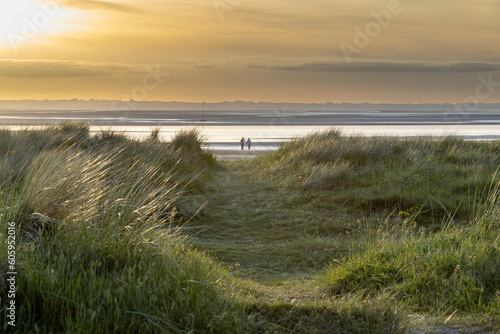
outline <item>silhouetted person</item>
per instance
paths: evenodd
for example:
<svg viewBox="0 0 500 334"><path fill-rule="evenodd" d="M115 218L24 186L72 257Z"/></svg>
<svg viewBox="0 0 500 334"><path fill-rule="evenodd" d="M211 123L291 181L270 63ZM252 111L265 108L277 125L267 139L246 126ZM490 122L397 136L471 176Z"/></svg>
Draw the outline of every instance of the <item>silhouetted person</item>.
<svg viewBox="0 0 500 334"><path fill-rule="evenodd" d="M251 146L252 142L250 138L249 137L247 141L248 149L249 151L251 148Z"/></svg>
<svg viewBox="0 0 500 334"><path fill-rule="evenodd" d="M244 150L245 140L243 136L242 139L240 141L241 146L241 150Z"/></svg>

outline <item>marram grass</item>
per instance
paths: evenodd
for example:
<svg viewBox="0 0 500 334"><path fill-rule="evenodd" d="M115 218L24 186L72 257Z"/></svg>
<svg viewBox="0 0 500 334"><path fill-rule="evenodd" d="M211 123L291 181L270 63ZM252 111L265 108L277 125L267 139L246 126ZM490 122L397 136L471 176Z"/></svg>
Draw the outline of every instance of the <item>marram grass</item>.
<svg viewBox="0 0 500 334"><path fill-rule="evenodd" d="M498 263L499 254L497 188L489 186L498 182L495 172L500 161L498 142L480 143L451 138L367 138L343 136L336 130L291 141L278 151L252 161L221 162L201 148L202 138L196 130L180 132L170 143L162 141L156 128L143 142L106 130L91 136L87 124L67 123L41 130L0 131L0 235L5 239L7 222L17 223L17 333L71 332L86 333L404 333L409 315L478 317L480 324L491 324L499 318ZM0 261L1 297L5 301L7 262ZM6 259L6 243L0 245L0 259Z"/></svg>
<svg viewBox="0 0 500 334"><path fill-rule="evenodd" d="M414 138L343 136L340 131L334 129L326 132L315 134L286 143L276 152L265 159L264 169L280 182L287 186L313 192L330 192L332 201L356 210L361 210L366 213L377 212L405 211L415 206L423 206L420 218L429 222L439 221L444 217L454 216L459 219L471 219L474 215L475 203L479 200L484 200L493 175L500 164L500 141L490 142L476 142L450 137L436 139L428 137Z"/></svg>
<svg viewBox="0 0 500 334"><path fill-rule="evenodd" d="M16 328L9 328L7 322L2 323L1 331L21 333L281 333L295 330L308 332L401 333L401 319L390 308L363 304L347 306L259 302L256 291L248 287L229 269L203 253L194 249L180 231L187 220L207 219L206 215L195 216L213 190L209 184L223 168L210 153L202 150L199 133L195 131L182 132L170 142L161 142L155 132L145 142L133 141L122 135L106 131L90 136L87 126L79 124L65 124L42 130L0 131L0 235L4 241L7 234L7 223L15 222L17 231L16 269L17 273ZM9 270L6 260L0 262L0 299L7 300L6 274ZM7 259L7 243L0 244L0 258ZM7 309L1 308L0 317L5 318Z"/></svg>
<svg viewBox="0 0 500 334"><path fill-rule="evenodd" d="M6 222L15 222L17 230L17 252L16 256L17 280L17 323L14 333L43 332L90 333L180 333L197 332L201 333L233 331L241 327L244 311L233 296L235 284L225 269L202 254L192 250L175 230L177 219L176 213L185 192L195 191L188 179L203 173L209 173L211 160L203 167L199 152L190 153L158 142L157 152L163 149L172 154L144 154L134 149L147 147L153 143L121 142L112 147L100 141L106 137L91 138L81 134L81 128L76 126L76 135L84 142L72 143L73 129L65 125L56 130L68 136L65 140L58 139L60 145L54 147L53 140L38 134L34 136L46 143L27 150L29 142L24 138L28 131L13 135L3 131L3 138L9 138L9 142L0 154L5 158L0 164L0 193L2 237L6 235ZM2 300L6 300L5 276L8 271L7 263L2 261L0 268ZM18 150L24 150L24 159L14 171L9 163L21 155ZM194 163L189 158L197 160L198 171L191 167L180 174L179 165ZM1 259L7 259L7 245L3 242L0 247ZM5 309L1 309L0 316L5 319ZM2 331L7 330L7 323L2 323Z"/></svg>
<svg viewBox="0 0 500 334"><path fill-rule="evenodd" d="M480 314L500 316L500 219L498 208L499 184L490 188L489 195L484 203L480 205L475 217L471 222L459 224L452 221L445 221L437 233L418 227L414 220L418 212L404 220L396 222L387 220L380 227L377 233L366 240L366 250L361 253L335 260L320 278L328 294L335 296L358 294L365 296L387 295L405 304L410 310L435 314Z"/></svg>

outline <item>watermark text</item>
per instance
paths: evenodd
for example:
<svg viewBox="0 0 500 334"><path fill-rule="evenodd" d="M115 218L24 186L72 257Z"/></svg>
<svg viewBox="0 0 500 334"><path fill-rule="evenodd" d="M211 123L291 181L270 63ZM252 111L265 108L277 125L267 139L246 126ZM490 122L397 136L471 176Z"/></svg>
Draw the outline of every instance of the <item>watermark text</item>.
<svg viewBox="0 0 500 334"><path fill-rule="evenodd" d="M7 235L8 259L8 272L6 273L7 291L7 304L6 308L7 324L14 327L16 326L16 299L17 283L16 260L16 226L15 222L8 222Z"/></svg>

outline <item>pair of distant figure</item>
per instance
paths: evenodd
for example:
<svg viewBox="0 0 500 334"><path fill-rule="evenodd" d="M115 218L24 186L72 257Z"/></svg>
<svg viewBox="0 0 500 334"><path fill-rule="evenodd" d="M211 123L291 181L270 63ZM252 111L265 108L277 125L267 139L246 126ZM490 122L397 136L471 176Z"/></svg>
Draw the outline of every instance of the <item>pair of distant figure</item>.
<svg viewBox="0 0 500 334"><path fill-rule="evenodd" d="M251 146L252 142L250 138L249 138L245 141L244 137L242 137L241 141L240 139L241 150L245 150L244 149L245 142L248 146L248 150L252 149L251 148Z"/></svg>

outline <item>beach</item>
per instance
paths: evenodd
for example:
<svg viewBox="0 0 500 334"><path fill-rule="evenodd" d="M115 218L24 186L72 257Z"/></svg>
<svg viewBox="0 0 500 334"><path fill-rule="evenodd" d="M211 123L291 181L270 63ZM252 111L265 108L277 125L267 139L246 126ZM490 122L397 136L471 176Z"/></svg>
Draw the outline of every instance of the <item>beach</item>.
<svg viewBox="0 0 500 334"><path fill-rule="evenodd" d="M439 108L433 107L406 106L402 105L397 108L393 107L382 109L374 106L370 107L333 108L324 110L295 110L286 108L269 110L205 110L204 114L199 110L33 110L0 110L0 126L16 129L45 126L68 121L89 123L91 132L99 132L103 130L111 130L123 133L130 137L139 139L146 138L154 127L160 129L159 137L163 140L169 140L178 132L185 129L197 128L205 139L207 147L214 151L230 151L239 149L240 137L251 138L253 143L252 151L267 151L277 149L280 143L334 127L339 128L346 135L411 137L416 136L432 136L439 137L452 135L474 140L492 140L500 138L500 110L486 106L479 106L476 111L466 112L455 112L452 107L443 106Z"/></svg>
<svg viewBox="0 0 500 334"><path fill-rule="evenodd" d="M246 150L213 150L211 151L213 155L217 156L218 159L223 160L249 159L254 158L266 153L266 151Z"/></svg>

